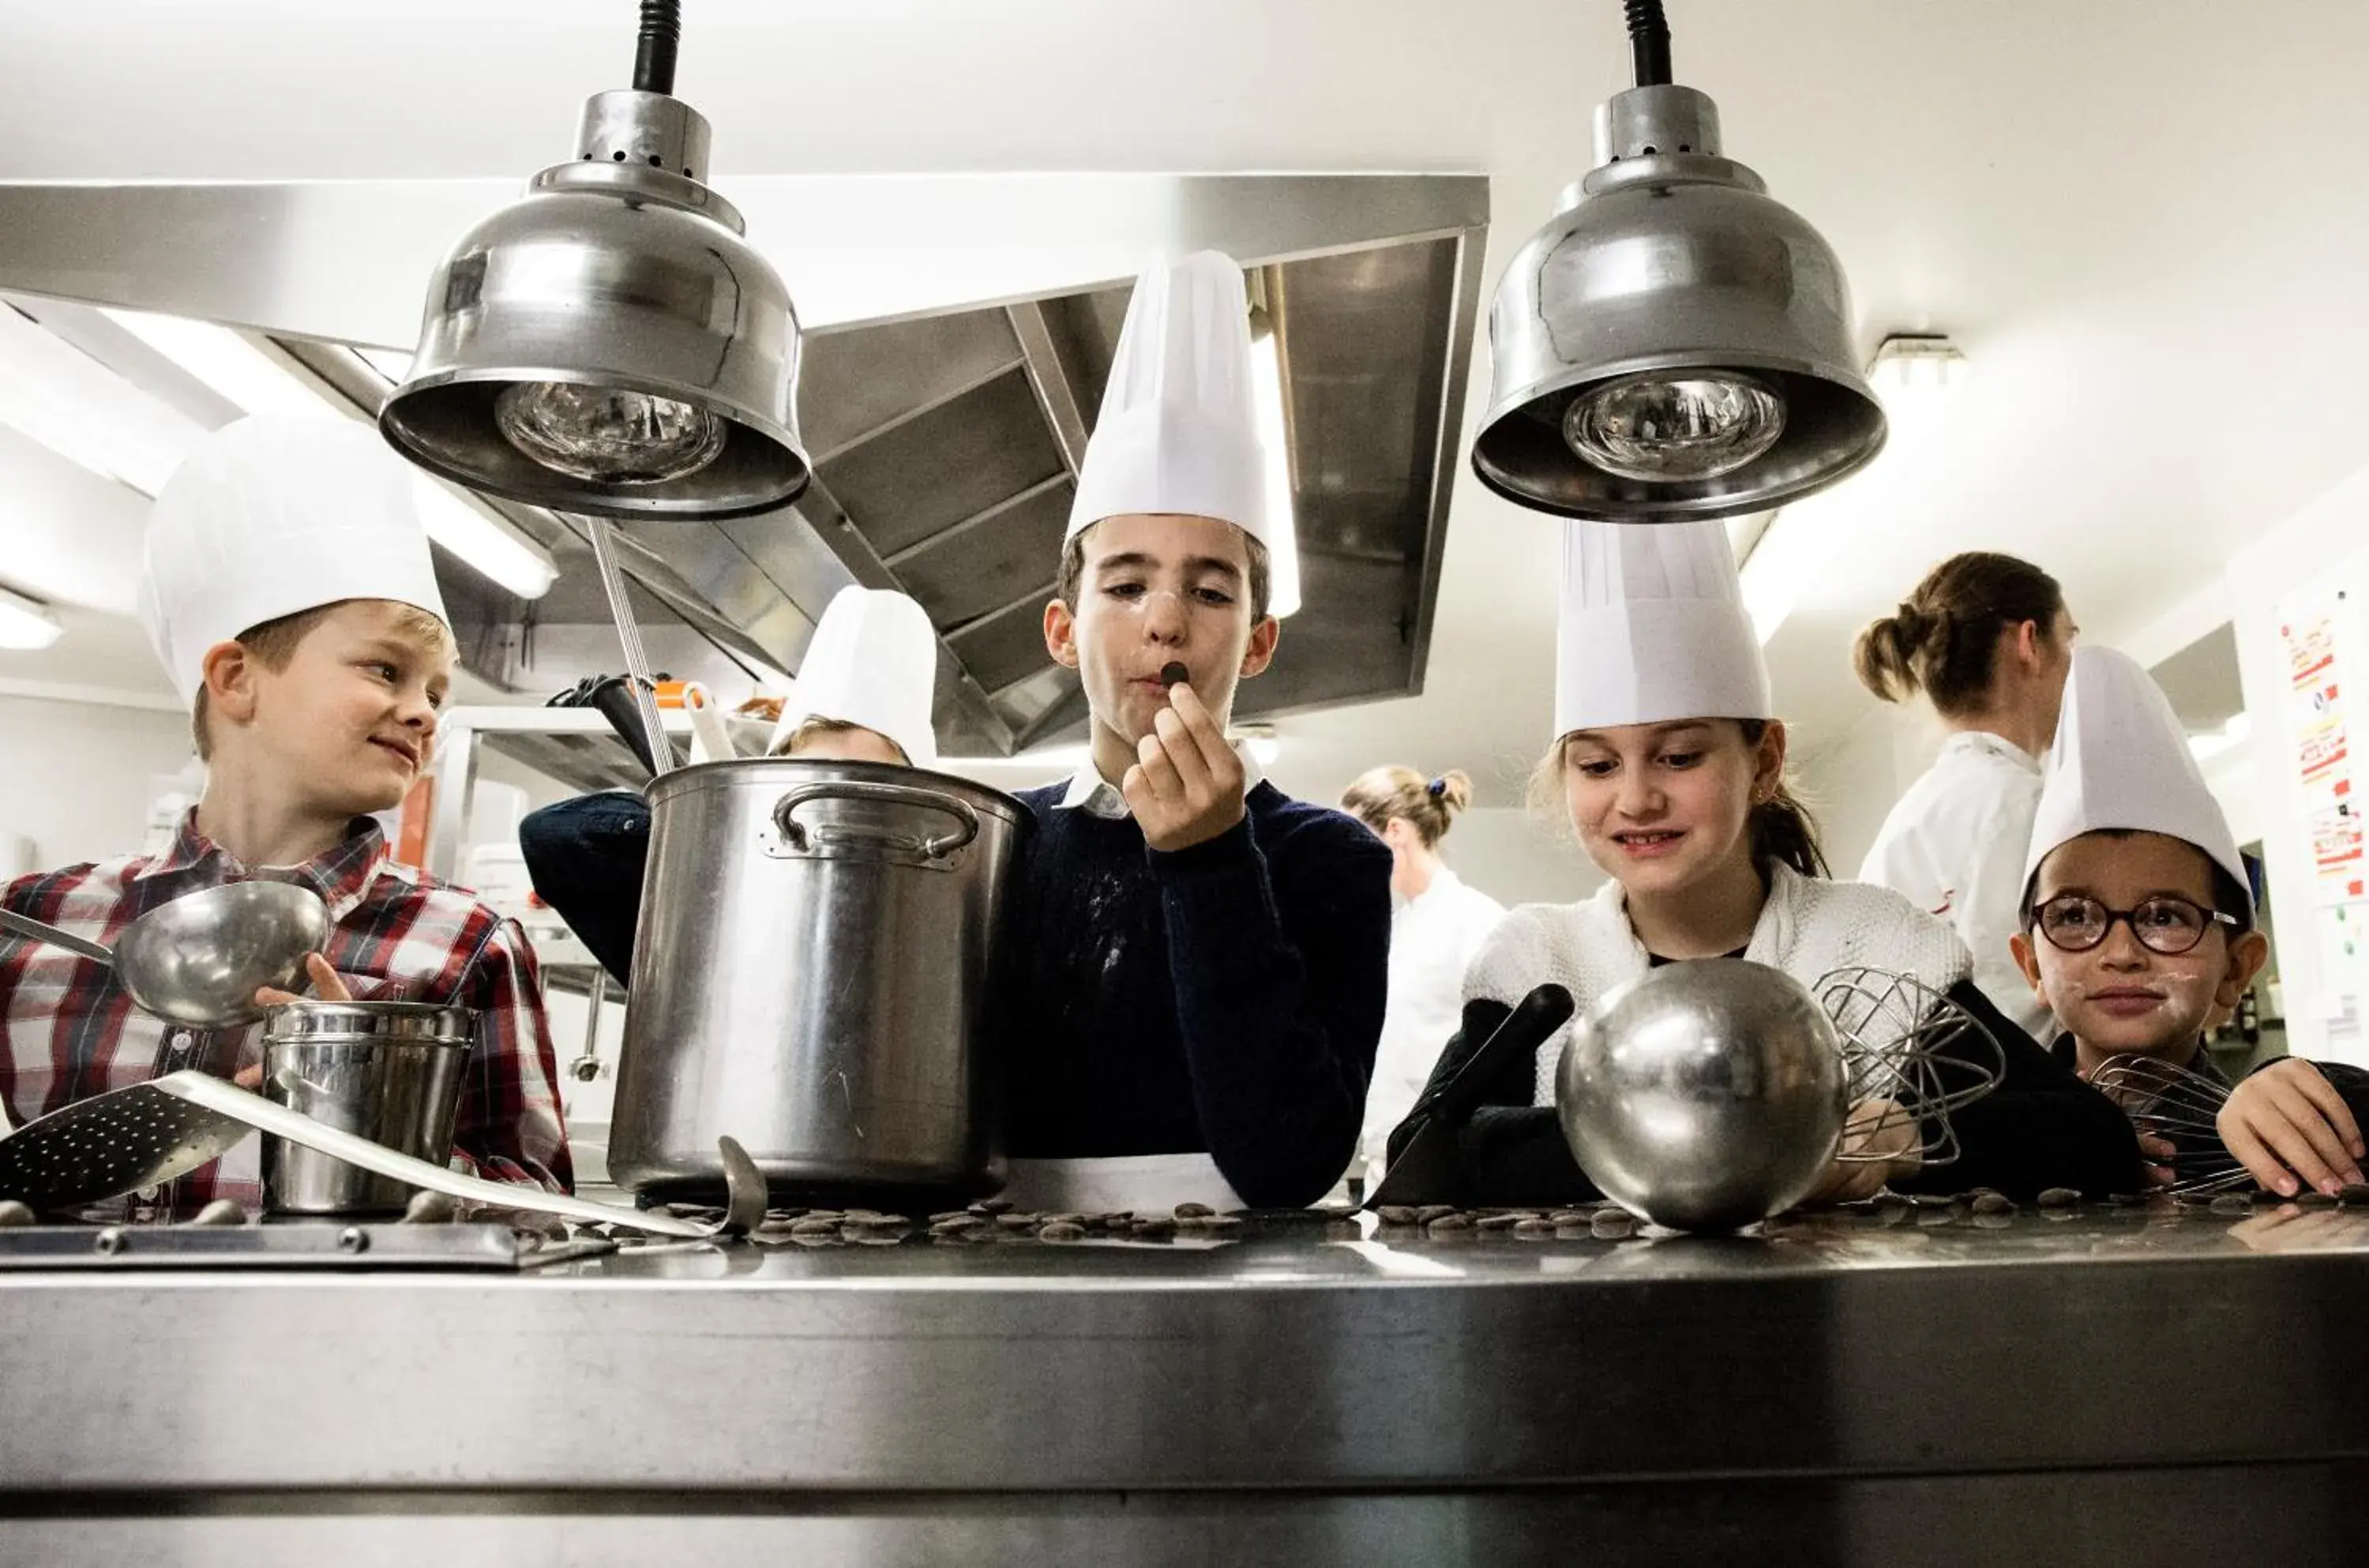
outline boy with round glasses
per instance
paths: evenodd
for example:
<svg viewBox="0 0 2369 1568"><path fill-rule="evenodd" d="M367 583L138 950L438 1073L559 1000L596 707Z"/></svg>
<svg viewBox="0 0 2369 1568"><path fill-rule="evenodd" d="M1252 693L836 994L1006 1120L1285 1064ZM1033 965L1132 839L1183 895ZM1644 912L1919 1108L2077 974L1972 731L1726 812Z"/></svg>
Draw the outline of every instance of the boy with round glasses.
<svg viewBox="0 0 2369 1568"><path fill-rule="evenodd" d="M2270 956L2232 832L2196 765L2169 703L2140 665L2111 648L2077 648L2028 855L2023 928L2011 947L2029 981L2063 1027L2054 1049L2087 1079L2114 1059L2146 1060L2224 1082L2203 1045L2208 1021L2237 1002ZM2329 1193L2363 1181L2363 1123L2369 1120L2369 1071L2283 1057L2268 1063L2231 1089L2216 1117L2220 1142L2264 1188L2293 1196L2306 1185Z"/></svg>

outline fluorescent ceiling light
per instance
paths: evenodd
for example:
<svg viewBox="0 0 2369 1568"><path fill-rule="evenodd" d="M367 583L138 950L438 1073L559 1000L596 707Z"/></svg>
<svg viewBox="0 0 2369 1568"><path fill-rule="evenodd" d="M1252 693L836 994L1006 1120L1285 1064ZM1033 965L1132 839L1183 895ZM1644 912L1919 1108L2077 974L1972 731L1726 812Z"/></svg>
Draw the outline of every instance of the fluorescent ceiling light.
<svg viewBox="0 0 2369 1568"><path fill-rule="evenodd" d="M207 432L202 425L160 401L10 306L0 303L0 421L90 471L152 497Z"/></svg>
<svg viewBox="0 0 2369 1568"><path fill-rule="evenodd" d="M350 412L230 328L188 318L109 309L104 314L248 414L309 418ZM429 537L511 593L529 600L545 595L557 577L555 565L543 548L477 502L422 475L418 486L422 522Z"/></svg>
<svg viewBox="0 0 2369 1568"><path fill-rule="evenodd" d="M1967 358L1947 336L1933 334L1895 334L1882 340L1868 373L1870 381L1890 409L1898 400L1940 397L1963 390L1970 374Z"/></svg>
<svg viewBox="0 0 2369 1568"><path fill-rule="evenodd" d="M475 501L423 473L417 475L421 521L429 537L513 594L525 599L539 599L548 592L557 575L556 567L548 553Z"/></svg>
<svg viewBox="0 0 2369 1568"><path fill-rule="evenodd" d="M0 588L0 649L30 650L45 648L56 643L64 629L56 616L44 603L5 588Z"/></svg>
<svg viewBox="0 0 2369 1568"><path fill-rule="evenodd" d="M215 324L179 317L108 308L103 314L249 414L317 415L345 410L298 379L236 332Z"/></svg>
<svg viewBox="0 0 2369 1568"><path fill-rule="evenodd" d="M1273 331L1253 342L1252 387L1256 417L1266 454L1271 568L1270 613L1279 617L1289 616L1300 607L1301 595L1288 425L1285 416L1278 343Z"/></svg>
<svg viewBox="0 0 2369 1568"><path fill-rule="evenodd" d="M1823 532L1816 519L1820 505L1814 500L1771 517L1739 573L1742 596L1759 644L1765 647L1794 609L1812 577L1821 564L1815 538ZM1794 516L1796 509L1807 512L1808 516Z"/></svg>
<svg viewBox="0 0 2369 1568"><path fill-rule="evenodd" d="M1236 727L1231 738L1233 743L1248 752L1253 761L1263 768L1272 764L1280 754L1281 741L1273 726L1265 722Z"/></svg>

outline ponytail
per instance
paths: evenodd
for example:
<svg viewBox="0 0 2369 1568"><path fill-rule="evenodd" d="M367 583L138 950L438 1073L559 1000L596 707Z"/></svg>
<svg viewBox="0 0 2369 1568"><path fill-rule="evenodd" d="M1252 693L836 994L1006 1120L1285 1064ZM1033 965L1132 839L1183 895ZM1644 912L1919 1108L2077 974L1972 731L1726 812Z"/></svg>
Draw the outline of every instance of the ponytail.
<svg viewBox="0 0 2369 1568"><path fill-rule="evenodd" d="M1453 816L1469 807L1473 789L1468 773L1453 769L1429 779L1408 767L1387 765L1370 769L1353 783L1341 797L1341 805L1379 834L1393 818L1409 821L1426 848L1435 847L1448 830Z"/></svg>
<svg viewBox="0 0 2369 1568"><path fill-rule="evenodd" d="M1922 690L1942 715L1953 715L1980 711L1989 691L1999 633L2030 621L2050 635L2065 603L2061 589L2050 574L2017 557L1988 552L1970 552L1952 557L1935 567L1892 615L1877 619L1861 631L1853 647L1853 668L1861 683L1881 701L1898 702Z"/></svg>

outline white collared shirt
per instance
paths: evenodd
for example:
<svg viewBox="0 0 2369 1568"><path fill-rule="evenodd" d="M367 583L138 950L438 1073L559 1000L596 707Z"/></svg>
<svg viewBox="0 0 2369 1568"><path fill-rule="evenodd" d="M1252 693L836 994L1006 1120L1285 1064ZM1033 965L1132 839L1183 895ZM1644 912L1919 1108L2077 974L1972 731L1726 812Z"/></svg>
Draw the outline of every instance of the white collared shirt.
<svg viewBox="0 0 2369 1568"><path fill-rule="evenodd" d="M1082 808L1098 818L1113 820L1131 818L1131 809L1118 787L1102 777L1090 759L1070 780L1061 799L1056 803L1056 809ZM1234 749L1243 767L1243 791L1245 795L1265 779L1262 768L1245 748L1238 744Z"/></svg>

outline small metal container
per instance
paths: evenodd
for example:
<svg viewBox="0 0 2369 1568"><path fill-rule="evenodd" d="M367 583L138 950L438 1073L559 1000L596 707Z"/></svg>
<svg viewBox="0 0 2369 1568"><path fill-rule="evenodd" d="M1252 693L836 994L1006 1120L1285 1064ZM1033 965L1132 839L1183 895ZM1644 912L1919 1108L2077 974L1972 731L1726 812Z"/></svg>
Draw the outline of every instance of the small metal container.
<svg viewBox="0 0 2369 1568"><path fill-rule="evenodd" d="M452 1153L459 1097L475 1034L476 1013L471 1009L409 1002L302 1001L274 1008L266 1018L263 1091L267 1097L323 1123L441 1166ZM352 1215L402 1212L414 1188L266 1134L261 1150L266 1211L306 1215Z"/></svg>

